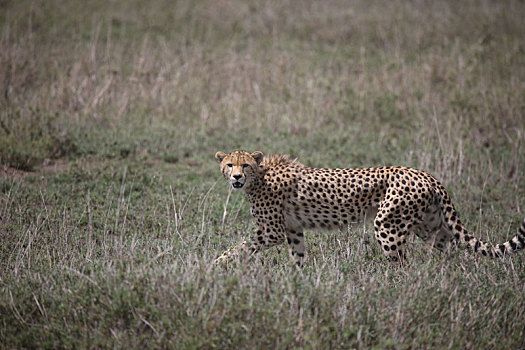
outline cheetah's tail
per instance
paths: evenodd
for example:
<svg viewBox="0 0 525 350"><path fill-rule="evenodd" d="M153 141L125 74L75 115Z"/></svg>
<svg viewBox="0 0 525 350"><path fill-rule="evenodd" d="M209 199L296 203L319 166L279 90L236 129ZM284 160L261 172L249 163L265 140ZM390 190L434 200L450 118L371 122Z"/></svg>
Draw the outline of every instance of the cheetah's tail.
<svg viewBox="0 0 525 350"><path fill-rule="evenodd" d="M525 248L525 218L523 221L516 235L511 239L501 244L493 245L482 241L471 234L461 222L457 213L447 193L443 190L435 194L436 198L435 200L441 203L441 209L443 214L444 224L452 234L454 240L458 243L467 243L476 253L480 253L485 256L493 257L502 257L505 255L509 255L517 251Z"/></svg>
<svg viewBox="0 0 525 350"><path fill-rule="evenodd" d="M502 254L511 254L515 251L520 250L525 248L525 219L524 219L516 235L512 239L501 244L497 245L496 249Z"/></svg>
<svg viewBox="0 0 525 350"><path fill-rule="evenodd" d="M501 257L512 254L517 251L525 248L525 218L523 221L516 235L512 239L500 244L494 245L484 242L470 234L465 228L458 218L451 227L449 220L449 228L452 227L453 236L456 241L468 243L468 244L476 253L480 253L485 256L488 256L492 258L497 257Z"/></svg>

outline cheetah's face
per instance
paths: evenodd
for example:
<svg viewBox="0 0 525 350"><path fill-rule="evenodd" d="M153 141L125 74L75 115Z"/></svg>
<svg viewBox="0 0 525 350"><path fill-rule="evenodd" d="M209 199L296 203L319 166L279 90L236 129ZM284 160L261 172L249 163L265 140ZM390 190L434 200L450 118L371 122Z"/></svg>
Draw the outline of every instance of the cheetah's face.
<svg viewBox="0 0 525 350"><path fill-rule="evenodd" d="M260 152L249 153L242 151L236 151L229 154L226 154L222 152L217 152L215 156L216 160L220 163L222 173L229 182L234 190L239 190L248 187L255 176L256 176L259 169L259 165L264 155Z"/></svg>

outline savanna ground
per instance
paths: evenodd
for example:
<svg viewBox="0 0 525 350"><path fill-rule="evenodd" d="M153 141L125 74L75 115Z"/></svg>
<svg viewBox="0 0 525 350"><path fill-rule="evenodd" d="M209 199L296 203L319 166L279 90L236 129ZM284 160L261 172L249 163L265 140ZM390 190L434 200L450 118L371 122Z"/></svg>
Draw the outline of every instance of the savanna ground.
<svg viewBox="0 0 525 350"><path fill-rule="evenodd" d="M254 261L225 268L212 267L213 258L255 231L247 203L241 193L230 193L213 158L215 152L240 149L291 154L307 165L326 167L361 167L397 164L416 167L432 173L446 185L465 223L479 238L499 243L513 236L525 213L525 4L521 1L235 1L58 1L4 0L0 2L0 338L1 348L374 348L378 349L437 348L523 348L525 344L525 253L497 262L475 256L461 248L444 255L430 250L419 240L412 238L406 266L386 262L368 224L337 232L306 235L309 260L301 272L291 266L285 246L262 253Z"/></svg>

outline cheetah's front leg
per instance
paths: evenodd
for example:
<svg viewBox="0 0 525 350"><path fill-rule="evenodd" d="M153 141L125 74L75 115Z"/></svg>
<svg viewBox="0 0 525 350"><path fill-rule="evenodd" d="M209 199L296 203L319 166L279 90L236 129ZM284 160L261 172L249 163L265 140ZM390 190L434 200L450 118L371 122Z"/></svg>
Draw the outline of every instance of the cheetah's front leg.
<svg viewBox="0 0 525 350"><path fill-rule="evenodd" d="M240 257L248 258L250 254L250 252L255 252L249 247L249 243L245 240L242 244L236 246L229 249L225 251L218 257L214 260L214 264L219 264L231 260L237 256L242 256Z"/></svg>
<svg viewBox="0 0 525 350"><path fill-rule="evenodd" d="M285 238L285 233L284 225L278 224L264 226L260 225L256 235L251 240L247 241L246 240L241 244L227 250L217 258L214 260L214 264L218 264L229 261L238 256L242 258L247 259L254 254L284 242Z"/></svg>
<svg viewBox="0 0 525 350"><path fill-rule="evenodd" d="M305 250L304 235L302 230L287 229L286 233L287 237L287 241L289 246L289 250L291 257L295 262L298 267L302 267L304 263L305 259Z"/></svg>

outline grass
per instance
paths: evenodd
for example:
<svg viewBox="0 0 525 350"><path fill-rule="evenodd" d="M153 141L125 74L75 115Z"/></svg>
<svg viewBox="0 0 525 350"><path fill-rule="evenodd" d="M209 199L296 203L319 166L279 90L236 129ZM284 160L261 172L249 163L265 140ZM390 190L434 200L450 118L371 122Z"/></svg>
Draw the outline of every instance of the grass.
<svg viewBox="0 0 525 350"><path fill-rule="evenodd" d="M431 172L447 186L466 225L482 239L498 243L512 237L523 215L525 156L525 82L524 5L521 1L403 2L362 1L298 2L266 1L86 1L0 1L0 343L2 348L374 348L378 349L429 348L525 348L525 308L521 299L525 291L525 259L522 253L501 262L478 258L461 249L444 255L429 250L419 239L412 239L408 263L402 267L385 261L368 225L337 232L306 235L309 260L301 272L291 266L284 246L262 253L252 262L224 269L214 267L210 262L225 249L249 236L255 229L246 200L239 193L230 193L213 158L216 151L240 149L287 153L314 167L360 167L395 164L413 166Z"/></svg>

